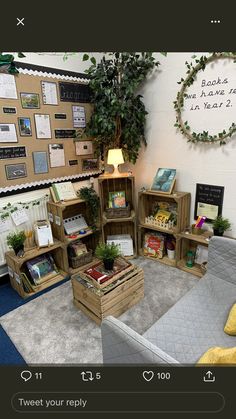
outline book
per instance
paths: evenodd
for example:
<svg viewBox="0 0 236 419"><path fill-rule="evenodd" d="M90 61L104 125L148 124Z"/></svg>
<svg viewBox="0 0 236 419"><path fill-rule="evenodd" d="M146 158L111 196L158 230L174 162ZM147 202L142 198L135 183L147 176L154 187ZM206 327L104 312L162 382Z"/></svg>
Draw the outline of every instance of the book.
<svg viewBox="0 0 236 419"><path fill-rule="evenodd" d="M116 259L114 263L114 266L112 271L108 271L105 269L102 261L98 263L84 271L85 274L89 277L95 280L100 284L101 284L112 278L112 277L116 275L131 265L129 262L123 259Z"/></svg>
<svg viewBox="0 0 236 419"><path fill-rule="evenodd" d="M57 183L52 185L56 196L60 201L71 200L76 199L77 197L76 193L72 184L73 183L69 181L67 182Z"/></svg>
<svg viewBox="0 0 236 419"><path fill-rule="evenodd" d="M161 210L158 210L155 216L155 219L160 221L166 223L169 221L171 214L171 212L165 210L159 209Z"/></svg>
<svg viewBox="0 0 236 419"><path fill-rule="evenodd" d="M54 190L53 187L49 187L50 194L52 201L56 203L59 202L59 199L56 198L56 195Z"/></svg>
<svg viewBox="0 0 236 419"><path fill-rule="evenodd" d="M126 204L125 191L119 191L117 192L109 192L109 208L125 208L126 206Z"/></svg>
<svg viewBox="0 0 236 419"><path fill-rule="evenodd" d="M35 286L39 284L43 281L49 279L49 275L51 276L50 277L58 274L58 270L54 262L53 257L49 254L44 254L32 259L31 260L26 262L26 266L28 270L31 279Z"/></svg>

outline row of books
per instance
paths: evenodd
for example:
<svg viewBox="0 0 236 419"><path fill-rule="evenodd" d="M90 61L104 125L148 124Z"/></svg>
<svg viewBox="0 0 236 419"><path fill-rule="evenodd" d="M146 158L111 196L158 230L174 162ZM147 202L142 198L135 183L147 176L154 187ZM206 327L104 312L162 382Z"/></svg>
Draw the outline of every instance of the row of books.
<svg viewBox="0 0 236 419"><path fill-rule="evenodd" d="M57 275L58 275L58 269L51 254L47 253L39 256L26 262L25 271L21 273L21 277L25 291L28 293L34 292L37 286L47 281Z"/></svg>

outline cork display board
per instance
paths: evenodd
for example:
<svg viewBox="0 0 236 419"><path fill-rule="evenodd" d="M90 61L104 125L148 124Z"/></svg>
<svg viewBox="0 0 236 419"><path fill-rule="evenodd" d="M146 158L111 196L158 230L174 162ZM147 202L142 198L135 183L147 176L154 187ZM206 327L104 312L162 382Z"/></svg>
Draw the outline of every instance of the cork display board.
<svg viewBox="0 0 236 419"><path fill-rule="evenodd" d="M18 67L19 73L14 76L17 98L10 97L13 93L4 92L4 76L0 75L2 84L0 88L0 183L1 191L14 188L28 187L42 183L48 184L53 182L74 179L82 177L84 173L97 172L93 151L92 142L86 139L86 145L80 144L76 146L75 134L84 129L84 125L89 121L92 109L87 92L82 91L88 89L88 80L84 74L65 72L55 69L50 69L42 71L42 67L30 66L35 68L26 70L26 63L23 69ZM89 163L91 158L91 171ZM45 96L45 86L47 91Z"/></svg>

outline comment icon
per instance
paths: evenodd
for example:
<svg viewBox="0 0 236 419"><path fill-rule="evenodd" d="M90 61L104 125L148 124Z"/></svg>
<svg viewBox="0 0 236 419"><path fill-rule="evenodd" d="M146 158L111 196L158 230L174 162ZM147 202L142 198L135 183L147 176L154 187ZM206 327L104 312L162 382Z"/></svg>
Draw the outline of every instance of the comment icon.
<svg viewBox="0 0 236 419"><path fill-rule="evenodd" d="M31 379L32 377L32 373L30 371L26 370L25 370L21 372L21 377L25 382Z"/></svg>

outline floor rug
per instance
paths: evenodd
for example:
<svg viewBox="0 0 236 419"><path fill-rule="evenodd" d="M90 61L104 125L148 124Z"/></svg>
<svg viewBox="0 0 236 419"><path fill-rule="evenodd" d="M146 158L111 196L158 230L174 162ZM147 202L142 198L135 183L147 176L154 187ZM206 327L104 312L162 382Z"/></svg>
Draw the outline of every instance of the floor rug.
<svg viewBox="0 0 236 419"><path fill-rule="evenodd" d="M101 337L100 327L81 312L75 308L72 302L72 291L70 281L63 284L1 317L0 323L22 356L28 364L65 364L102 363ZM144 268L145 288L145 297L136 305L120 316L120 319L139 333L142 334L190 289L197 283L198 279L192 275L180 270L152 261L140 257L135 263Z"/></svg>

